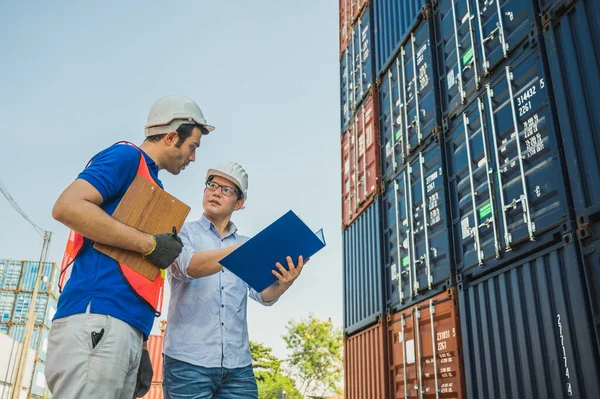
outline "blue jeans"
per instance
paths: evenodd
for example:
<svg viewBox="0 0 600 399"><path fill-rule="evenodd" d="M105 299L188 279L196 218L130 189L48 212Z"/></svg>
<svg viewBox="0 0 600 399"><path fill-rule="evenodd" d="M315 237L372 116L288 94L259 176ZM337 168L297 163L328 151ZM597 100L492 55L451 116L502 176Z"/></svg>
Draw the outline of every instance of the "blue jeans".
<svg viewBox="0 0 600 399"><path fill-rule="evenodd" d="M163 387L165 399L258 399L258 393L256 379L254 375L252 365L236 369L216 368L208 368L194 365L174 359L164 355L163 368Z"/></svg>

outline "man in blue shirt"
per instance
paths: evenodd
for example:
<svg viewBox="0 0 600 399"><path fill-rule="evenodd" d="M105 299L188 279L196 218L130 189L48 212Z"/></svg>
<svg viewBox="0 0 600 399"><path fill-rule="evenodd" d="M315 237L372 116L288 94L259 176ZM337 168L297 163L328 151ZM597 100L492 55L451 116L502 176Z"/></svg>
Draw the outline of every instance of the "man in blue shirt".
<svg viewBox="0 0 600 399"><path fill-rule="evenodd" d="M249 239L237 233L237 228L230 220L233 212L242 209L247 196L248 175L238 163L230 163L209 170L206 179L203 202L204 213L199 220L184 224L180 236L184 244L184 249L168 272L171 294L164 344L163 386L165 399L215 399L258 398L257 386L251 363L247 323L247 296L266 306L272 305L291 286L302 270L304 262L301 256L296 267L291 258L287 259L289 272L279 263L275 265L279 271L272 271L279 281L259 293L217 262Z"/></svg>
<svg viewBox="0 0 600 399"><path fill-rule="evenodd" d="M60 195L53 209L53 217L71 229L61 279L68 278L63 287L49 337L45 373L49 389L56 398L108 398L131 399L134 395L142 397L149 388L152 376L152 368L147 351L143 351L143 345L150 333L155 316L160 310L162 298L162 276L157 276L157 285L95 249L94 242L100 243L140 253L161 269L166 269L182 251L182 243L175 233L149 235L119 222L111 216L134 178L139 175L162 188L158 173L162 168L177 176L190 162L195 162L195 153L202 137L215 129L206 123L201 110L193 100L179 96L167 96L156 101L150 111L145 132L146 138L139 148L129 143L117 143L96 155L73 183Z"/></svg>

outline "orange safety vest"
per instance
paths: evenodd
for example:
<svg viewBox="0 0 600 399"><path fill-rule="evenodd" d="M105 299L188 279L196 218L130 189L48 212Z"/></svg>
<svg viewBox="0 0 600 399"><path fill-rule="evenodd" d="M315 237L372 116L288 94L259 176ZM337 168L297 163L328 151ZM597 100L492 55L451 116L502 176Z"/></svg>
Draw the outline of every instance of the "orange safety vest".
<svg viewBox="0 0 600 399"><path fill-rule="evenodd" d="M164 269L160 272L154 281L151 280L120 262L117 262L122 276L136 295L153 309L157 318L161 314L164 290ZM59 283L60 293L70 276L73 263L84 244L84 236L76 232L71 230L68 239L61 267ZM140 153L140 159L137 174L149 181L156 186L158 185L151 176L149 169L144 156L140 148L129 142L120 142L116 144L123 144L130 145L137 149Z"/></svg>

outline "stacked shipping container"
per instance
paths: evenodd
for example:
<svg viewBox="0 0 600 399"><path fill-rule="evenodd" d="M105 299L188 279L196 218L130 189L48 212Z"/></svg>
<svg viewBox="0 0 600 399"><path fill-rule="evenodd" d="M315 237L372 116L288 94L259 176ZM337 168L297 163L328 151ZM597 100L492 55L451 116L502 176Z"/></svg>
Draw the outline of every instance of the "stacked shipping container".
<svg viewBox="0 0 600 399"><path fill-rule="evenodd" d="M31 304L36 281L40 268L40 262L28 261L0 260L0 334L8 335L16 343L23 341L27 317ZM34 310L35 321L31 345L31 364L32 372L26 376L29 381L23 381L23 385L28 387L27 397L32 398L48 397L44 374L48 337L52 320L57 309L58 286L58 269L55 263L47 262L42 264L41 279ZM3 362L10 358L3 358ZM13 364L13 368L17 365Z"/></svg>
<svg viewBox="0 0 600 399"><path fill-rule="evenodd" d="M345 392L347 396L362 397L384 397L386 390L387 353L383 287L384 275L382 255L382 187L380 159L379 96L376 86L373 53L373 6L368 0L340 0L340 57L342 186L342 224L344 247L343 259L344 277L344 320L345 352L346 358L361 358L361 362L346 362ZM366 377L372 384L361 383Z"/></svg>
<svg viewBox="0 0 600 399"><path fill-rule="evenodd" d="M346 390L347 398L446 397L600 397L600 340L600 252L595 249L600 240L600 98L600 13L591 0L374 0L365 5L358 17L339 11L349 33L371 21L373 36L368 54L374 61L374 85L355 78L367 76L356 67L365 59L348 57L352 40L341 42L343 216ZM364 108L376 112L373 140L366 142L364 123ZM370 161L373 141L379 141L379 161ZM358 83L369 88L368 94L356 89Z"/></svg>

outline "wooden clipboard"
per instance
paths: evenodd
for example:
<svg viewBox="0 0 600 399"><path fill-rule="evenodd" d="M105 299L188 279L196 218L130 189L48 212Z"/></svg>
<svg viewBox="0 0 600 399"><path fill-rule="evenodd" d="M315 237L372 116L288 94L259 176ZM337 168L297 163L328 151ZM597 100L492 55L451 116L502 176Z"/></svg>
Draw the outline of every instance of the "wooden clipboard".
<svg viewBox="0 0 600 399"><path fill-rule="evenodd" d="M154 185L138 174L134 179L115 210L112 217L127 225L149 234L157 234L171 232L174 226L179 232L191 208L159 187ZM98 243L94 243L94 248L154 281L160 272L159 268L144 258L138 253Z"/></svg>

